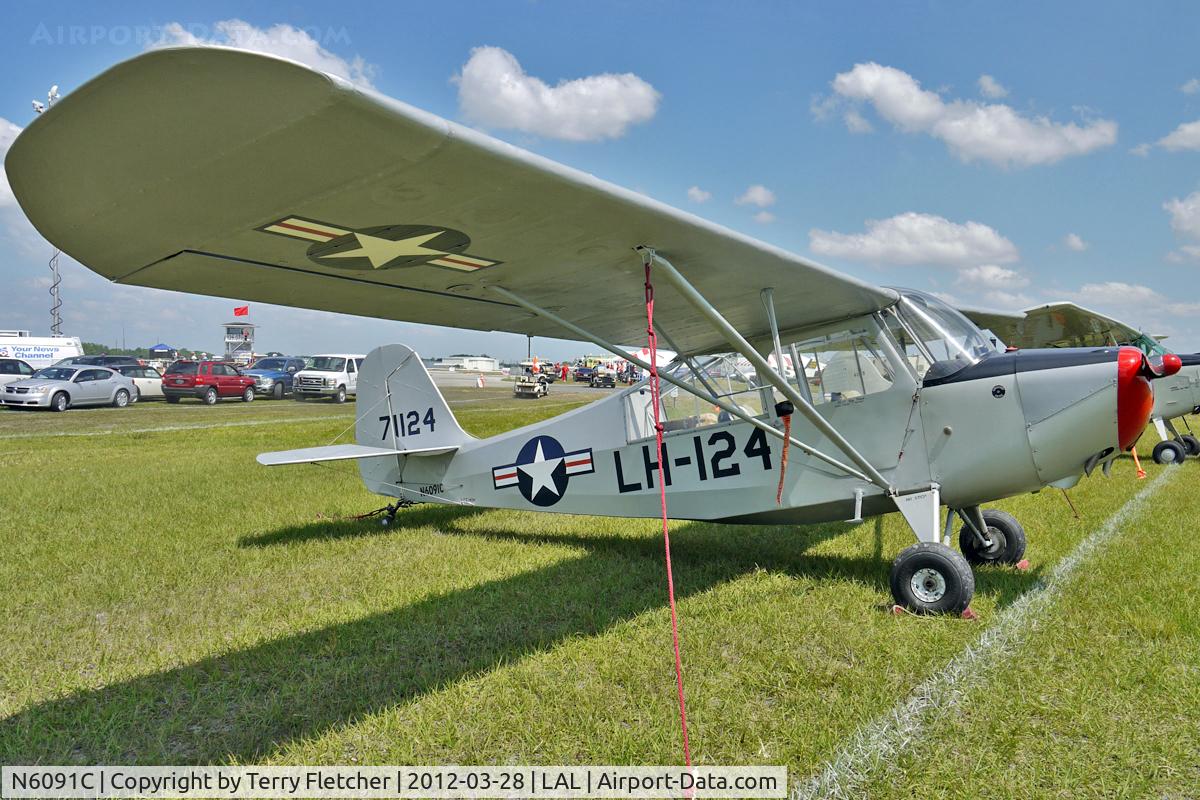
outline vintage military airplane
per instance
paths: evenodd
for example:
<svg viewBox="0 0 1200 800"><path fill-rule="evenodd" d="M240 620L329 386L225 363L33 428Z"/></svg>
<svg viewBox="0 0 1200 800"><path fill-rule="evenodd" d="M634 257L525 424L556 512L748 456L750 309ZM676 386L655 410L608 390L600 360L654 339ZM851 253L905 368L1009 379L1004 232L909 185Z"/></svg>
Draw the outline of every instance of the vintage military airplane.
<svg viewBox="0 0 1200 800"><path fill-rule="evenodd" d="M959 309L979 326L990 330L1008 345L1023 348L1040 348L1134 346L1150 357L1162 357L1172 353L1158 339L1118 320L1068 301L1059 301L1029 308L1020 313L967 308ZM1155 384L1155 400L1151 418L1160 439L1152 451L1153 460L1159 464L1178 463L1189 455L1200 455L1200 439L1193 435L1186 419L1187 414L1200 413L1200 354L1178 354L1182 367L1176 374ZM1172 422L1180 418L1188 433L1180 433Z"/></svg>
<svg viewBox="0 0 1200 800"><path fill-rule="evenodd" d="M1174 368L1131 347L994 353L975 324L931 295L874 286L296 63L269 56L219 48L179 48L148 52L104 72L40 115L13 143L5 165L22 209L48 240L114 282L391 319L586 340L647 370L651 366L621 347L646 342L645 271L656 286L655 329L678 359L662 376L670 388L657 405L644 382L569 414L481 441L464 433L411 348L390 344L369 353L358 382L356 443L259 457L267 465L354 458L368 489L393 498L581 514L657 517L659 461L673 517L734 523L805 523L901 512L919 541L896 557L889 580L896 603L920 612L961 612L975 591L971 563L1017 563L1026 547L1022 526L1006 513L979 510L986 501L1078 480L1082 473L1132 445L1146 425L1154 396L1149 380ZM664 420L664 447L656 450L655 408ZM948 546L956 516L962 554Z"/></svg>

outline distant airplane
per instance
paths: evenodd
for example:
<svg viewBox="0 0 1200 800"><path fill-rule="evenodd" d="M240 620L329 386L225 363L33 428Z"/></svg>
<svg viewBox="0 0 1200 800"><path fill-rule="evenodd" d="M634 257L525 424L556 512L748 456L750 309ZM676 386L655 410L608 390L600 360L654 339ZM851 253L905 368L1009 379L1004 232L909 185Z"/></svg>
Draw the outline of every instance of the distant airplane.
<svg viewBox="0 0 1200 800"><path fill-rule="evenodd" d="M1149 379L1170 374L1179 364L1124 347L995 353L975 324L930 294L874 286L292 61L237 50L191 47L151 51L107 70L37 117L12 144L5 165L20 206L45 238L115 282L398 320L585 340L648 371L652 365L625 349L647 342L646 282L653 286L654 332L678 357L662 374L666 392L645 381L562 416L480 441L463 431L412 349L388 344L368 354L358 381L356 443L259 456L266 465L354 459L369 490L401 500L630 517L658 517L664 487L672 517L737 523L798 524L901 512L919 541L894 560L890 581L896 603L919 612L963 612L975 591L971 563L1019 563L1025 550L1025 531L1008 513L980 510L986 502L1052 485L1067 486L1134 443L1148 421L1154 397ZM961 554L948 546L957 516Z"/></svg>

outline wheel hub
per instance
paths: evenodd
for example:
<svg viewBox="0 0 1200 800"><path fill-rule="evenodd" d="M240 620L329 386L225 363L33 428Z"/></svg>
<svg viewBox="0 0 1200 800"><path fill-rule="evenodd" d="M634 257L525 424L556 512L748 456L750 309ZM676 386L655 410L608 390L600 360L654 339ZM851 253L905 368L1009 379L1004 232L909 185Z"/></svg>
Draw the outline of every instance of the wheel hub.
<svg viewBox="0 0 1200 800"><path fill-rule="evenodd" d="M915 571L910 581L910 587L914 595L921 601L925 603L933 603L939 601L946 593L946 582L944 576L936 570L928 567Z"/></svg>

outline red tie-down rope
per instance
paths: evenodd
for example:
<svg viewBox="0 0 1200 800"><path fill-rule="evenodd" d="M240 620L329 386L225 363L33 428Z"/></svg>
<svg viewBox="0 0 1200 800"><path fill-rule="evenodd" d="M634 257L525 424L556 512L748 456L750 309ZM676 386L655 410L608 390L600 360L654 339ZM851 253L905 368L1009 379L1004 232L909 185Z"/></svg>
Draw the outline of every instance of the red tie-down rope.
<svg viewBox="0 0 1200 800"><path fill-rule="evenodd" d="M788 460L788 453L790 441L791 413L782 415L784 426L784 435L780 465L780 473L777 491L777 506L781 505L782 491L783 493Z"/></svg>
<svg viewBox="0 0 1200 800"><path fill-rule="evenodd" d="M683 680L679 633L672 568L667 507L664 476L663 427L660 415L660 385L657 367L657 339L653 322L654 290L651 281L651 261L645 260L645 293L650 375L649 380L656 438L658 481L660 491L662 528L664 543L667 585L672 631L677 688L685 765L690 768L692 764L691 760Z"/></svg>

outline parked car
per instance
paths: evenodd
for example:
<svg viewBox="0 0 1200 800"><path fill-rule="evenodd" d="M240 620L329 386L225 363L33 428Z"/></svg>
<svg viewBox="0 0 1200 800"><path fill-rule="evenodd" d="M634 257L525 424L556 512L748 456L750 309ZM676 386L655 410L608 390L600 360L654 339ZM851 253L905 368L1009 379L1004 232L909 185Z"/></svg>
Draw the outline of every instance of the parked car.
<svg viewBox="0 0 1200 800"><path fill-rule="evenodd" d="M605 367L598 366L593 369L589 381L590 388L616 388L615 372Z"/></svg>
<svg viewBox="0 0 1200 800"><path fill-rule="evenodd" d="M162 399L164 395L162 387L162 376L155 367L132 365L118 365L111 368L132 380L137 388L137 394L134 399L135 403L139 399Z"/></svg>
<svg viewBox="0 0 1200 800"><path fill-rule="evenodd" d="M0 358L0 386L32 376L35 370L26 362L20 359L14 358Z"/></svg>
<svg viewBox="0 0 1200 800"><path fill-rule="evenodd" d="M108 368L83 365L45 367L36 371L31 377L4 385L2 394L4 406L19 408L48 408L60 412L72 407L91 405L112 405L119 408L127 407L135 397L136 388L130 379Z"/></svg>
<svg viewBox="0 0 1200 800"><path fill-rule="evenodd" d="M573 379L577 382L590 382L594 370L594 368L581 364L575 367L573 373Z"/></svg>
<svg viewBox="0 0 1200 800"><path fill-rule="evenodd" d="M68 357L56 362L53 366L86 365L102 366L111 367L121 365L132 365L137 366L143 364L140 360L132 356L116 355L81 355Z"/></svg>
<svg viewBox="0 0 1200 800"><path fill-rule="evenodd" d="M344 403L348 395L356 395L358 374L366 355L359 354L324 354L311 357L311 364L294 375L294 396L297 401L313 398L327 397L337 403Z"/></svg>
<svg viewBox="0 0 1200 800"><path fill-rule="evenodd" d="M239 398L248 403L255 399L254 378L242 374L234 365L216 361L179 360L170 365L162 378L162 391L168 403L177 403L184 397L194 397L212 406L221 398Z"/></svg>
<svg viewBox="0 0 1200 800"><path fill-rule="evenodd" d="M279 399L292 394L295 374L306 367L306 359L299 357L266 357L260 359L243 371L246 376L254 377L257 394Z"/></svg>

